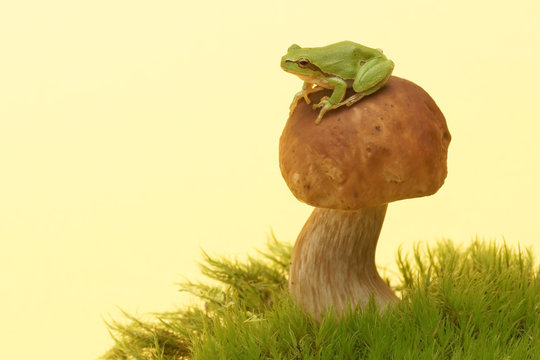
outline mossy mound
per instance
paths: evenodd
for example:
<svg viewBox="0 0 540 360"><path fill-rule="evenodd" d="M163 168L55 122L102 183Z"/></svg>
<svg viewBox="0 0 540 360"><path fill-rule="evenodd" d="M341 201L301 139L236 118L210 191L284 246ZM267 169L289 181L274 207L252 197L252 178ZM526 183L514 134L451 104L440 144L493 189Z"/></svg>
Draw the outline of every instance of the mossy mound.
<svg viewBox="0 0 540 360"><path fill-rule="evenodd" d="M299 309L287 295L287 278L291 246L272 239L261 256L243 262L215 258L205 254L201 267L203 274L213 280L211 285L200 283L185 283L180 286L202 300L202 304L166 313L153 314L149 320L142 320L128 314L125 321L115 321L108 324L116 345L103 356L103 360L134 359L172 360L187 359L330 359L540 359L540 278L530 250L514 249L506 245L476 240L467 247L459 247L449 240L441 241L431 246L416 245L409 256L398 252L397 259L401 279L393 287L403 300L381 313L372 302L366 309L357 309L341 318L329 313L319 324Z"/></svg>

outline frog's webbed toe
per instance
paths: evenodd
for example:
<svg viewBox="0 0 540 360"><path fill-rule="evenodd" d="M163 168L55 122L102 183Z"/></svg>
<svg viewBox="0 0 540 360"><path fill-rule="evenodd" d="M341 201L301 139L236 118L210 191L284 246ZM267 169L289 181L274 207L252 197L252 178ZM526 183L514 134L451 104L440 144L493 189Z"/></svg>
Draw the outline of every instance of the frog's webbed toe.
<svg viewBox="0 0 540 360"><path fill-rule="evenodd" d="M362 93L355 93L355 94L351 96L343 101L337 104L336 103L336 107L343 106L341 105L345 105L348 107L352 106L355 103L362 99L365 95Z"/></svg>
<svg viewBox="0 0 540 360"><path fill-rule="evenodd" d="M331 109L331 107L326 107L325 105L320 111L316 120L315 119L315 124L319 124L321 121L324 115L327 111Z"/></svg>
<svg viewBox="0 0 540 360"><path fill-rule="evenodd" d="M328 96L323 96L325 97L322 97L319 103L313 105L312 107L313 109L322 108L327 108L329 109L332 105Z"/></svg>
<svg viewBox="0 0 540 360"><path fill-rule="evenodd" d="M316 124L319 124L321 122L322 118L327 111L330 110L334 109L338 106L334 104L333 104L328 96L326 96L322 98L318 104L314 104L312 108L314 109L321 108L321 109L316 120L315 121Z"/></svg>
<svg viewBox="0 0 540 360"><path fill-rule="evenodd" d="M297 106L300 99L304 97L305 99L305 95L304 92L298 92L294 97L289 107L290 113L291 114L292 114Z"/></svg>
<svg viewBox="0 0 540 360"><path fill-rule="evenodd" d="M309 87L297 93L296 93L291 104L289 108L291 115L294 111L294 110L298 104L298 103L303 97L304 101L308 104L311 104L311 100L309 99L309 95L313 93L318 92L324 89L324 88L318 86L313 88Z"/></svg>

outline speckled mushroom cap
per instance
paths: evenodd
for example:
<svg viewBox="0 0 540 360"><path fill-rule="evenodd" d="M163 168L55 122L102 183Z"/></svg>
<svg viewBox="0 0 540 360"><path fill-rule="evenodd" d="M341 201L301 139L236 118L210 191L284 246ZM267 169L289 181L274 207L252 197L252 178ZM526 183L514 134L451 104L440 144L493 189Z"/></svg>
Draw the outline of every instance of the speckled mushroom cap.
<svg viewBox="0 0 540 360"><path fill-rule="evenodd" d="M382 89L362 99L349 108L345 106L327 112L318 126L314 122L319 112L301 100L286 124L280 139L279 158L281 172L290 190L299 200L316 207L347 210L356 210L402 199L419 197L433 194L442 186L447 174L447 149L451 139L444 116L430 96L421 88L412 82L392 76ZM322 91L309 96L313 103L318 103L322 95L330 96L330 91Z"/></svg>

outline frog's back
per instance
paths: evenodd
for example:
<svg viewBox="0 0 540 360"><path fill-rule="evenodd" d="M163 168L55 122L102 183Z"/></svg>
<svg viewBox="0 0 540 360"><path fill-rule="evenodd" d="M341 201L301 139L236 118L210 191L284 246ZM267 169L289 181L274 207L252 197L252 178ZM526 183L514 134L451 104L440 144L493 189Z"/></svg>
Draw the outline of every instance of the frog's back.
<svg viewBox="0 0 540 360"><path fill-rule="evenodd" d="M347 54L354 57L360 56L373 57L380 52L376 49L372 48L350 41L342 41L322 47L322 49L326 49L328 51L342 52L344 55Z"/></svg>
<svg viewBox="0 0 540 360"><path fill-rule="evenodd" d="M382 55L379 50L367 47L351 41L344 41L317 48L312 48L311 50L317 53L319 59L325 59L320 62L324 64L324 71L325 71L331 74L340 74L346 78L354 78L359 67L361 61L366 61L374 57L380 56Z"/></svg>

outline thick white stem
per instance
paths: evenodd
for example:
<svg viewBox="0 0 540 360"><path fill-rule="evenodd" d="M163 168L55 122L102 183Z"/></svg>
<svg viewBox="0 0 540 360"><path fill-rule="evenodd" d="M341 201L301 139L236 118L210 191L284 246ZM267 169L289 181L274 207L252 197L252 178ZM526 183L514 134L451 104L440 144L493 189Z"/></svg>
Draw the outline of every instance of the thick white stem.
<svg viewBox="0 0 540 360"><path fill-rule="evenodd" d="M375 263L375 250L387 208L386 204L355 211L346 211L316 208L313 212L300 233L294 248L291 260L289 283L289 288L291 295L305 311L309 312L318 320L325 311L331 308L339 314L356 305L365 305L372 295L377 304L382 307L398 299L387 284L382 280L377 271Z"/></svg>

